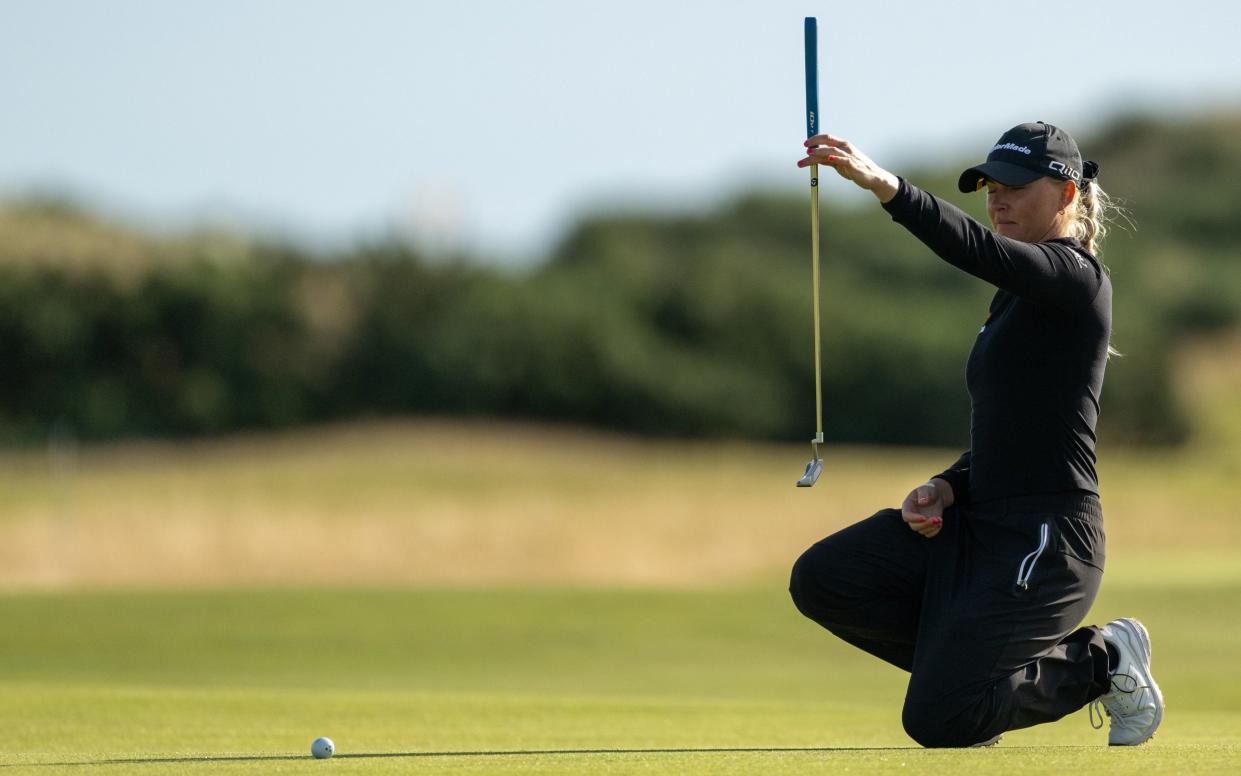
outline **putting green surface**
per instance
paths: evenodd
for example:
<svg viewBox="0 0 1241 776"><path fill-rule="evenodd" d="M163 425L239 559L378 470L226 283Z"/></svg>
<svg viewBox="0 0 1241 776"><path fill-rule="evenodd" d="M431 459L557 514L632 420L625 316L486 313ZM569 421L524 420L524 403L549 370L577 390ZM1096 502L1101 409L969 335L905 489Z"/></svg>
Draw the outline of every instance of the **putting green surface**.
<svg viewBox="0 0 1241 776"><path fill-rule="evenodd" d="M1052 725L1008 733L998 748L934 752L916 748L899 727L904 674L831 638L795 612L779 579L717 590L527 588L14 593L0 598L0 773L385 773L989 773L1232 773L1241 748L1241 675L1237 663L1237 608L1241 579L1235 562L1196 555L1149 562L1113 560L1092 621L1133 614L1152 630L1156 673L1169 703L1165 722L1152 744L1131 750L1108 749L1105 732L1091 729L1084 710ZM332 736L340 754L329 762L313 762L307 749L318 735Z"/></svg>

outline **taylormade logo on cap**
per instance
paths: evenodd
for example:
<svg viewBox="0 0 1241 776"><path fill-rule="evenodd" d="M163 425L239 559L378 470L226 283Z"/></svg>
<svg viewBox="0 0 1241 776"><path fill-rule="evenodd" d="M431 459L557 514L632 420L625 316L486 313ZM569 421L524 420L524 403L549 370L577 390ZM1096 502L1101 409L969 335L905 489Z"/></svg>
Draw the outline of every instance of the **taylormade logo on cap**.
<svg viewBox="0 0 1241 776"><path fill-rule="evenodd" d="M1031 149L1029 147L1016 145L1017 144L1009 143L997 144L991 149L991 153L998 150L1007 150L1019 152L1028 155L1032 153Z"/></svg>

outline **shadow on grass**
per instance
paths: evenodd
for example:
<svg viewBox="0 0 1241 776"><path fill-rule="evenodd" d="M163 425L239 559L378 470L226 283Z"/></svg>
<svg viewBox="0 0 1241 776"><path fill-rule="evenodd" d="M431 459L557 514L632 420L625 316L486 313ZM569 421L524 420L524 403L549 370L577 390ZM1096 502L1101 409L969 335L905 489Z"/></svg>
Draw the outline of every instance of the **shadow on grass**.
<svg viewBox="0 0 1241 776"><path fill-rule="evenodd" d="M915 746L900 747L756 747L704 748L638 748L517 750L359 753L336 754L333 759L422 758L474 757L566 756L648 754L777 753L811 753L889 751L922 748ZM309 755L215 755L111 759L73 762L25 763L0 764L0 768L17 767L55 767L78 766L189 764L195 763L288 761L314 759Z"/></svg>

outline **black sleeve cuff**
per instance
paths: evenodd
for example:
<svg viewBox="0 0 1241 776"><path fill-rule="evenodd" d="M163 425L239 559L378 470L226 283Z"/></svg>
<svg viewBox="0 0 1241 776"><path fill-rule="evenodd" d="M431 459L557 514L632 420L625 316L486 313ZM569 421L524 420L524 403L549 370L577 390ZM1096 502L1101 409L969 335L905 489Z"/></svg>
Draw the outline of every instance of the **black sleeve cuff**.
<svg viewBox="0 0 1241 776"><path fill-rule="evenodd" d="M900 176L897 176L899 181L898 191L892 199L885 203L880 204L895 220L899 221L901 215L908 212L910 203L912 199L912 187L907 180Z"/></svg>
<svg viewBox="0 0 1241 776"><path fill-rule="evenodd" d="M942 479L949 483L953 491L954 505L968 505L970 502L969 483L969 474L968 469L963 471L950 469L932 477Z"/></svg>

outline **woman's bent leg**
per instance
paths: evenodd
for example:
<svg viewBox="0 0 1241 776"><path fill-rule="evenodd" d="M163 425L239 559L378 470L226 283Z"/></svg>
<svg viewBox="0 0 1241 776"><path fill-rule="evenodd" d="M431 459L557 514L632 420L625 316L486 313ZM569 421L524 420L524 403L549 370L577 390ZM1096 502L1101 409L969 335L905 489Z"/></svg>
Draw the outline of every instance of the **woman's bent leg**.
<svg viewBox="0 0 1241 776"><path fill-rule="evenodd" d="M906 732L924 746L969 746L1010 730L1055 720L1078 709L1107 690L1107 654L1097 628L1076 628L1091 606L1102 579L1102 525L1084 517L1010 515L998 520L969 517L949 524L931 543L934 548L929 562L926 599L903 716Z"/></svg>
<svg viewBox="0 0 1241 776"><path fill-rule="evenodd" d="M801 612L843 640L907 671L914 666L915 643L919 625L930 541L916 533L902 521L900 509L885 509L822 540L807 550L793 566L789 589L794 602Z"/></svg>

